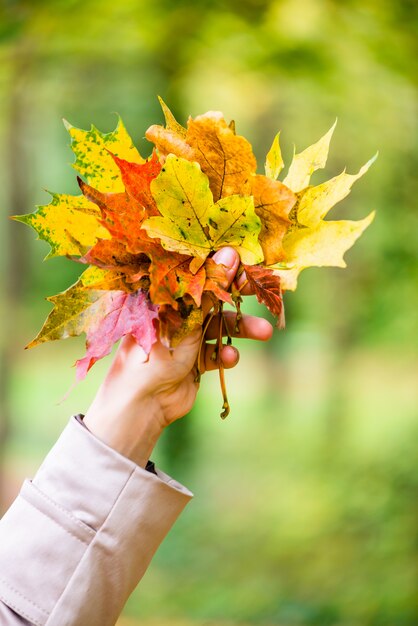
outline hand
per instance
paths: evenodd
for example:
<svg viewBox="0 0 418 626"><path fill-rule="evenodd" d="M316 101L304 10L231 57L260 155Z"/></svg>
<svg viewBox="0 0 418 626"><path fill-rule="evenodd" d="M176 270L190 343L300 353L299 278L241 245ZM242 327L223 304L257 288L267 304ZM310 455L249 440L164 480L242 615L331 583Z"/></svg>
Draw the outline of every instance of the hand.
<svg viewBox="0 0 418 626"><path fill-rule="evenodd" d="M145 466L158 439L165 427L191 410L194 403L199 386L195 381L196 373L196 364L202 331L201 326L188 336L171 352L159 340L154 344L148 358L132 336L125 336L121 342L109 371L84 419L86 426L100 439L141 466ZM271 337L273 327L265 319L244 315L239 324L239 335L234 332L235 314L228 310L224 316L230 335L265 341ZM218 321L214 317L207 330L201 355L200 372L217 369L217 364L210 358L215 346L206 342L217 337ZM226 247L216 253L212 259L225 266L229 286L234 278L240 262L237 252L232 248ZM239 352L234 346L223 346L220 355L224 368L233 368L239 361ZM202 301L203 317L211 310L211 300L205 296ZM241 276L238 285L244 281L246 276ZM250 293L246 284L245 293Z"/></svg>

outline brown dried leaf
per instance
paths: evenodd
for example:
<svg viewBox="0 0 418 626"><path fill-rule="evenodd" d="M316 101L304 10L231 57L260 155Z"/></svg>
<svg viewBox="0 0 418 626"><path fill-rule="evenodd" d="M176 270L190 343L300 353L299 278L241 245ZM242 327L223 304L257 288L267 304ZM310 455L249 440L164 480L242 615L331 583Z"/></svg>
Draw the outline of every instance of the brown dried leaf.
<svg viewBox="0 0 418 626"><path fill-rule="evenodd" d="M252 266L244 265L246 277L251 288L253 289L258 301L266 305L269 310L277 319L277 328L284 328L285 323L283 302L279 276L275 275L274 271L260 266Z"/></svg>

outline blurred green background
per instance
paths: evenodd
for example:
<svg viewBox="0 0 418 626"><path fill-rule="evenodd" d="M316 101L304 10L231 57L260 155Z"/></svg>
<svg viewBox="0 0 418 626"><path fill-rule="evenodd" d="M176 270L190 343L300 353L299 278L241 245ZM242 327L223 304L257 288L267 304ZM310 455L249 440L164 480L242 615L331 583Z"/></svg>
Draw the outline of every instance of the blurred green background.
<svg viewBox="0 0 418 626"><path fill-rule="evenodd" d="M348 269L310 269L302 274L297 293L286 295L287 328L266 345L242 345L240 366L227 374L232 415L223 423L218 417L221 401L216 374L206 375L194 412L167 431L154 456L158 464L197 494L161 548L145 578L127 605L124 623L161 626L225 625L412 626L417 625L417 424L418 340L416 171L418 167L416 112L417 3L410 0L223 0L117 0L2 0L0 11L0 195L1 315L0 336L1 492L3 509L14 498L24 476L32 475L71 414L86 410L110 362L99 363L64 402L59 402L75 378L70 365L83 354L83 339L44 345L26 353L22 348L37 332L51 307L43 298L66 288L78 275L79 267L63 258L41 263L49 248L24 226L7 220L7 214L26 213L49 200L44 190L77 193L68 137L60 118L86 129L92 122L104 132L114 128L118 111L145 156L151 150L143 136L148 125L163 121L156 97L160 93L183 124L188 116L220 109L253 144L261 168L274 135L280 128L285 160L290 161L294 142L299 150L314 142L339 118L327 168L314 176L317 183L347 167L353 173L379 149L379 160L332 216L360 218L376 207L377 219L347 256ZM259 311L257 303L247 298L246 311Z"/></svg>

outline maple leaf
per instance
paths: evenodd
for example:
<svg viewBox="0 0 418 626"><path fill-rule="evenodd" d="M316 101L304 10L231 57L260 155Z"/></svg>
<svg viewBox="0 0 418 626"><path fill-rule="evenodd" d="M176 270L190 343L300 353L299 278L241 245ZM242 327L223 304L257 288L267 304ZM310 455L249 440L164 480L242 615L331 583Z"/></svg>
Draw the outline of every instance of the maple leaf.
<svg viewBox="0 0 418 626"><path fill-rule="evenodd" d="M243 261L249 264L259 263L263 257L262 250L258 240L261 223L255 212L252 198L235 195L223 198L214 204L207 177L203 173L197 163L169 155L160 175L151 184L151 190L156 201L161 216L148 218L143 225L149 236L160 238L162 246L170 250L195 257L190 266L191 272L196 272L210 252L227 245L235 246Z"/></svg>
<svg viewBox="0 0 418 626"><path fill-rule="evenodd" d="M38 238L44 240L49 244L51 249L44 260L57 256L78 255L82 251L95 244L99 238L110 238L109 232L100 224L100 212L95 204L89 201L83 196L75 196L64 194L53 194L51 202L47 205L38 206L32 214L11 216L14 220L22 222L32 227L38 234Z"/></svg>
<svg viewBox="0 0 418 626"><path fill-rule="evenodd" d="M121 192L125 190L120 171L112 156L116 156L134 163L144 163L143 159L134 145L120 117L116 129L109 133L102 133L92 125L88 131L76 128L64 119L64 123L71 137L71 147L75 155L76 159L73 165L80 175L84 177L90 185L103 192Z"/></svg>
<svg viewBox="0 0 418 626"><path fill-rule="evenodd" d="M283 254L278 263L268 264L281 279L282 290L296 290L299 273L307 267L318 266L326 266L345 267L344 254L355 242L373 220L374 211L365 218L357 221L347 220L328 221L324 219L332 207L348 195L353 184L366 173L377 157L377 154L363 166L357 174L348 174L344 171L337 176L317 186L309 186L310 176L315 170L325 166L328 154L329 144L335 125L316 143L294 157L284 184L291 186L298 198L296 205L289 216L292 222L282 240Z"/></svg>
<svg viewBox="0 0 418 626"><path fill-rule="evenodd" d="M131 334L144 351L148 355L157 338L156 330L153 321L158 318L157 308L150 303L143 291L139 291L134 294L128 294L124 292L113 291L107 293L105 302L106 306L101 315L96 317L87 329L87 352L86 356L76 362L78 380L82 380L95 362L110 353L113 344L127 334Z"/></svg>
<svg viewBox="0 0 418 626"><path fill-rule="evenodd" d="M274 271L261 266L253 266L243 265L248 283L253 290L259 302L266 305L269 310L277 319L277 327L281 329L285 327L284 308L280 282L280 277L276 275Z"/></svg>

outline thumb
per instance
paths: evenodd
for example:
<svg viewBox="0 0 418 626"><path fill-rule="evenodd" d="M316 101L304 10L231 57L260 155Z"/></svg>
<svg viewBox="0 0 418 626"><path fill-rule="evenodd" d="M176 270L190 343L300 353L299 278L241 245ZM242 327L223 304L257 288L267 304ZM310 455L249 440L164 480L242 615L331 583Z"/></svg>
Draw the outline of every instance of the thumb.
<svg viewBox="0 0 418 626"><path fill-rule="evenodd" d="M212 258L218 264L222 264L225 268L227 279L227 284L224 288L228 288L234 278L239 266L240 260L239 254L234 248L230 247L224 247L217 251Z"/></svg>
<svg viewBox="0 0 418 626"><path fill-rule="evenodd" d="M238 252L233 248L228 246L217 251L212 258L215 263L223 265L225 269L226 277L226 284L222 286L227 290L234 278L238 269L240 262L240 258ZM204 296L202 300L202 307L204 318L212 307L212 301L208 296Z"/></svg>

